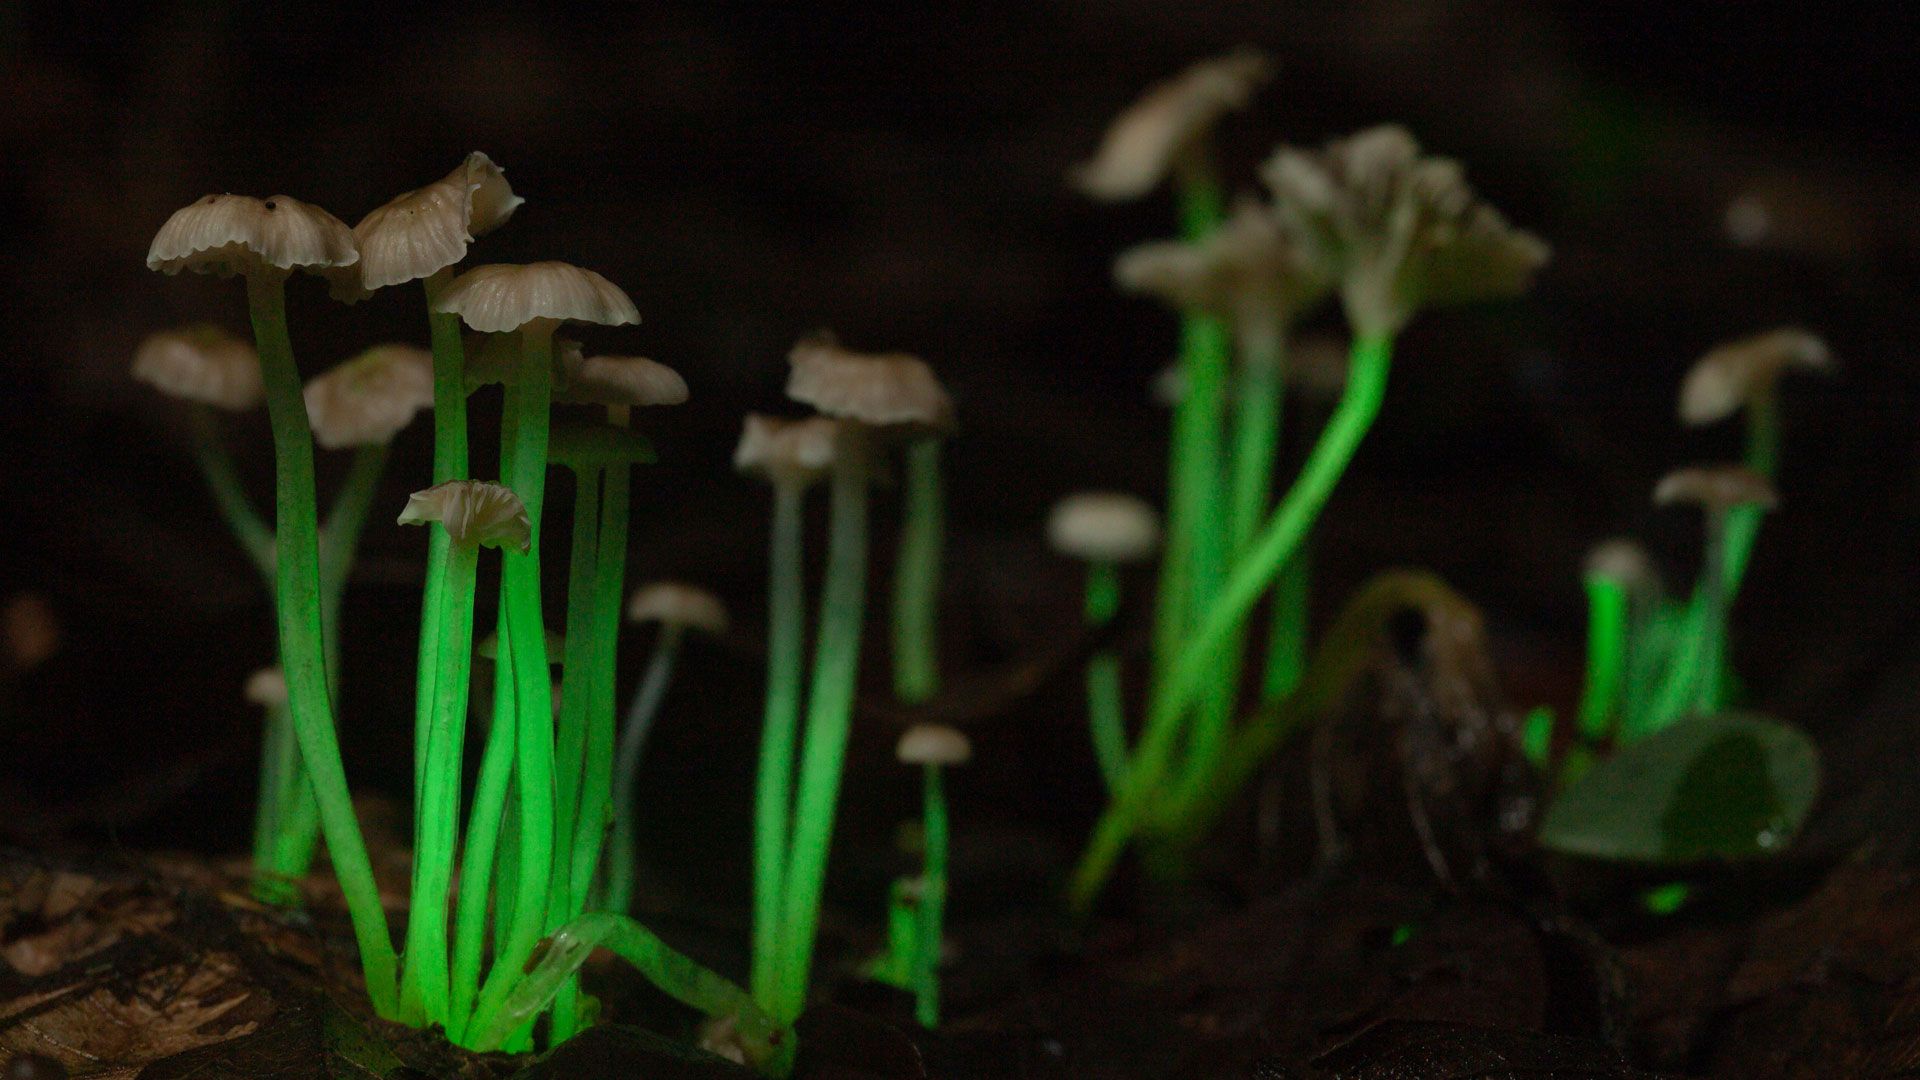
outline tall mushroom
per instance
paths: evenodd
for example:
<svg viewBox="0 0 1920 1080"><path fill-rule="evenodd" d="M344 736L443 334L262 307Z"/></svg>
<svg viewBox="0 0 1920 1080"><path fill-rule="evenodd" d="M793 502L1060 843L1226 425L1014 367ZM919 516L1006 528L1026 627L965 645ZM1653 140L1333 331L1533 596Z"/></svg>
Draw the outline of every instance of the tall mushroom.
<svg viewBox="0 0 1920 1080"><path fill-rule="evenodd" d="M323 646L312 437L285 317L284 286L293 269L326 275L359 260L351 231L326 211L283 195L264 199L228 194L210 195L174 213L157 233L147 256L147 267L169 274L185 271L244 276L274 441L276 466L276 584L281 663L289 684L289 705L303 758L314 785L327 845L351 916L372 1003L382 1016L394 1016L397 1004L396 957L365 846L354 813L339 752Z"/></svg>
<svg viewBox="0 0 1920 1080"><path fill-rule="evenodd" d="M1726 661L1729 599L1724 562L1724 538L1729 518L1738 508L1751 507L1764 513L1778 507L1778 497L1770 481L1753 470L1737 465L1683 467L1662 478L1652 496L1657 505L1688 503L1701 507L1705 522L1705 554L1700 572L1704 616L1691 631L1700 635L1700 646L1691 653L1695 660L1686 674L1692 690L1690 708L1698 713L1714 713L1720 708Z"/></svg>

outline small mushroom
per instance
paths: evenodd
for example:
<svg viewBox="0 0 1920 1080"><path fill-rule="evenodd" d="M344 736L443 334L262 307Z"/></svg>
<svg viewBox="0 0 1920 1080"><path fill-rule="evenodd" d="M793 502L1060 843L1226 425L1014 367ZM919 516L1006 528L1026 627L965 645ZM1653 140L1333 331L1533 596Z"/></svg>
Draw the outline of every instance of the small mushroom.
<svg viewBox="0 0 1920 1080"><path fill-rule="evenodd" d="M133 377L171 396L195 403L234 412L250 410L263 404L265 392L257 353L251 344L216 325L203 323L151 334L143 341L136 352L132 368Z"/></svg>
<svg viewBox="0 0 1920 1080"><path fill-rule="evenodd" d="M441 523L455 544L508 548L525 553L530 545L531 531L526 509L514 492L501 484L483 481L450 481L412 494L397 520L401 525Z"/></svg>
<svg viewBox="0 0 1920 1080"><path fill-rule="evenodd" d="M948 888L949 838L949 813L944 788L943 769L967 763L971 757L971 745L965 734L945 725L921 723L908 728L897 744L896 756L903 764L920 766L923 774L923 867L910 978L916 1001L916 1018L923 1027L937 1028L939 1021L939 967L944 937L944 914Z"/></svg>
<svg viewBox="0 0 1920 1080"><path fill-rule="evenodd" d="M1700 615L1687 628L1697 639L1679 653L1682 658L1678 675L1690 685L1691 707L1701 713L1714 713L1720 705L1726 661L1729 611L1733 589L1729 579L1726 541L1730 518L1738 509L1750 507L1769 512L1778 506L1778 496L1770 482L1758 473L1739 465L1684 467L1665 476L1656 487L1653 498L1657 505L1689 503L1701 506L1705 519L1704 555L1699 590Z"/></svg>
<svg viewBox="0 0 1920 1080"><path fill-rule="evenodd" d="M1830 350L1822 340L1801 327L1782 327L1714 347L1697 361L1684 379L1678 401L1680 420L1691 426L1702 426L1722 420L1746 406L1770 402L1779 378L1793 369L1830 374L1836 367Z"/></svg>
<svg viewBox="0 0 1920 1080"><path fill-rule="evenodd" d="M433 408L432 356L425 350L402 344L377 345L308 382L304 395L316 442L323 448L332 449L385 445L421 411Z"/></svg>
<svg viewBox="0 0 1920 1080"><path fill-rule="evenodd" d="M1070 177L1074 186L1092 198L1107 202L1130 201L1146 195L1171 173L1193 166L1213 128L1226 113L1244 108L1258 88L1273 76L1273 64L1264 54L1247 46L1193 65L1179 75L1154 86L1112 121L1093 159L1075 169Z"/></svg>
<svg viewBox="0 0 1920 1080"><path fill-rule="evenodd" d="M1143 500L1129 494L1109 492L1085 492L1069 496L1056 503L1048 516L1047 533L1049 543L1057 552L1093 563L1115 564L1137 562L1151 557L1159 547L1160 531L1158 513Z"/></svg>

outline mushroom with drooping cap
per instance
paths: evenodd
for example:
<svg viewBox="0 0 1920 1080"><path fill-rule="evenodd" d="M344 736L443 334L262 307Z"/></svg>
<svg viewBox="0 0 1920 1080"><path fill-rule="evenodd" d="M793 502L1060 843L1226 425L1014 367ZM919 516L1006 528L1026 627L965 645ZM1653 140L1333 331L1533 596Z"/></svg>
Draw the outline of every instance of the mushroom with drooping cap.
<svg viewBox="0 0 1920 1080"><path fill-rule="evenodd" d="M1245 107L1255 91L1272 77L1273 65L1267 57L1251 47L1242 47L1222 56L1196 63L1180 74L1153 87L1111 122L1093 159L1072 171L1072 182L1085 194L1104 201L1125 201L1143 197L1171 173L1204 168L1205 142L1222 115Z"/></svg>
<svg viewBox="0 0 1920 1080"><path fill-rule="evenodd" d="M908 534L896 572L896 660L906 657L911 669L896 668L896 686L910 698L930 691L935 679L931 657L930 609L937 586L939 511L937 436L953 427L953 402L925 362L905 354L864 354L843 348L828 334L802 339L789 354L788 396L846 422L837 438L832 478L827 575L823 587L811 693L786 862L783 867L779 929L756 927L755 985L769 985L770 1012L783 1024L796 1020L805 1001L831 835L853 705L866 600L868 433L878 429L917 440L909 459ZM781 768L762 751L761 774ZM902 652L903 634L912 652Z"/></svg>
<svg viewBox="0 0 1920 1080"><path fill-rule="evenodd" d="M897 759L903 764L920 766L923 774L923 868L909 979L916 1002L916 1020L929 1030L939 1026L939 966L944 935L944 913L947 896L950 835L948 807L944 789L944 769L969 762L972 752L970 741L962 732L943 724L915 723L901 737L896 748Z"/></svg>
<svg viewBox="0 0 1920 1080"><path fill-rule="evenodd" d="M530 546L532 534L529 516L522 502L511 489L501 484L483 481L452 481L412 493L397 520L401 525L422 525L437 522L443 525L453 543L473 547L491 546L525 553Z"/></svg>
<svg viewBox="0 0 1920 1080"><path fill-rule="evenodd" d="M526 200L514 193L503 172L485 153L474 152L442 180L400 195L364 216L352 229L361 258L357 274L336 279L335 298L356 300L378 289L432 277L464 260L473 241L504 224Z"/></svg>
<svg viewBox="0 0 1920 1080"><path fill-rule="evenodd" d="M825 476L831 468L841 427L840 422L829 417L817 416L795 419L751 413L745 417L741 438L736 448L733 460L735 470L760 476L778 487L788 486L803 488Z"/></svg>
<svg viewBox="0 0 1920 1080"><path fill-rule="evenodd" d="M1701 426L1719 421L1746 407L1760 409L1770 408L1777 380L1791 369L1828 373L1834 369L1833 356L1823 340L1799 327L1782 327L1716 346L1700 358L1687 373L1678 398L1679 417L1688 425ZM1758 471L1769 471L1749 462Z"/></svg>
<svg viewBox="0 0 1920 1080"><path fill-rule="evenodd" d="M1087 563L1084 609L1086 625L1096 631L1109 625L1119 611L1121 595L1119 565L1149 559L1160 546L1159 515L1148 503L1130 494L1111 492L1082 492L1059 500L1049 513L1046 528L1048 543L1054 550ZM1120 791L1128 771L1128 750L1124 716L1121 661L1115 649L1102 649L1090 657L1085 674L1091 737L1097 763L1110 792Z"/></svg>
<svg viewBox="0 0 1920 1080"><path fill-rule="evenodd" d="M622 726L613 772L613 826L606 871L606 909L622 914L629 913L633 896L637 830L635 807L638 767L671 680L685 633L691 630L714 636L725 635L729 623L726 608L719 598L705 588L679 581L655 581L636 589L626 604L627 621L658 624L659 632L650 658Z"/></svg>
<svg viewBox="0 0 1920 1080"><path fill-rule="evenodd" d="M264 199L222 193L205 197L174 213L157 232L146 259L149 268L173 275L182 271L244 277L274 440L276 467L276 566L280 656L288 677L291 710L304 767L311 776L329 850L351 917L371 1000L380 1016L398 1015L397 959L341 763L325 659L323 619L319 605L307 601L320 590L317 510L315 503L312 438L285 316L285 282L294 269L324 276L358 262L352 231L325 210L283 195Z"/></svg>
<svg viewBox="0 0 1920 1080"><path fill-rule="evenodd" d="M1685 628L1693 647L1681 649L1672 682L1685 685L1691 693L1681 706L1703 714L1717 711L1723 700L1729 613L1734 594L1726 563L1726 536L1731 515L1748 507L1747 512L1766 512L1777 508L1779 498L1771 483L1759 473L1740 465L1717 465L1680 468L1663 477L1654 490L1654 502L1659 505L1698 504L1705 519L1704 555L1697 590L1700 615ZM1664 714L1670 707L1663 701L1656 706Z"/></svg>

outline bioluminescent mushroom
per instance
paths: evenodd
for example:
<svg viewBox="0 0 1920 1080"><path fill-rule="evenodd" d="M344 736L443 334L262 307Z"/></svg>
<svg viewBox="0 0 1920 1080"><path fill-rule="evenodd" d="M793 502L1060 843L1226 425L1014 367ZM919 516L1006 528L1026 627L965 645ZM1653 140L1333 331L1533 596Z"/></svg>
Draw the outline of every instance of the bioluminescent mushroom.
<svg viewBox="0 0 1920 1080"><path fill-rule="evenodd" d="M966 736L953 728L935 724L916 724L903 734L895 751L900 763L921 767L923 775L923 867L918 929L912 977L918 1023L927 1028L937 1028L939 1021L939 964L944 934L944 915L947 896L950 831L943 769L965 763L971 759L971 746Z"/></svg>
<svg viewBox="0 0 1920 1080"><path fill-rule="evenodd" d="M1143 197L1171 175L1181 184L1213 183L1207 144L1213 128L1226 113L1244 108L1258 88L1273 77L1273 63L1257 50L1244 46L1225 55L1194 64L1179 75L1156 85L1112 120L1093 159L1073 170L1072 181L1085 195L1104 201L1129 201Z"/></svg>
<svg viewBox="0 0 1920 1080"><path fill-rule="evenodd" d="M1632 733L1632 722L1645 695L1646 652L1652 645L1649 625L1660 599L1661 581L1645 549L1631 539L1613 538L1593 547L1584 563L1583 582L1588 601L1588 634L1585 678L1578 714L1579 731L1584 739L1595 746Z"/></svg>
<svg viewBox="0 0 1920 1080"><path fill-rule="evenodd" d="M826 579L823 583L813 673L784 880L783 914L778 934L783 960L772 973L776 985L762 1004L783 1024L797 1019L805 1000L856 685L865 604L867 548L867 488L876 431L938 427L951 422L951 402L926 365L908 356L856 354L817 336L800 342L791 353L787 395L844 422L835 441Z"/></svg>
<svg viewBox="0 0 1920 1080"><path fill-rule="evenodd" d="M304 764L312 780L330 855L349 909L372 1003L382 1016L394 1016L397 1004L396 957L363 839L353 809L338 745L323 644L317 511L315 501L313 441L285 317L285 282L294 269L322 275L354 264L359 258L350 229L326 211L283 195L264 199L229 194L208 196L174 213L159 229L147 255L147 267L172 275L181 271L244 276L274 443L276 468L276 599L281 661L289 686L289 704Z"/></svg>
<svg viewBox="0 0 1920 1080"><path fill-rule="evenodd" d="M1123 493L1089 492L1068 496L1054 505L1047 520L1047 539L1053 550L1088 563L1084 608L1086 623L1095 629L1108 625L1120 609L1120 565L1150 558L1158 549L1160 538L1158 515L1144 500ZM1098 766L1110 793L1117 793L1125 783L1129 755L1125 723L1120 660L1117 650L1105 649L1089 659L1085 676L1092 744Z"/></svg>
<svg viewBox="0 0 1920 1080"><path fill-rule="evenodd" d="M1207 681L1219 651L1301 544L1372 423L1383 399L1395 336L1419 308L1517 295L1547 259L1547 247L1535 237L1510 227L1496 210L1475 198L1456 162L1422 156L1412 137L1399 128L1377 128L1334 143L1318 154L1282 149L1262 171L1275 196L1275 212L1294 223L1295 233L1334 278L1355 338L1346 389L1290 489L1235 561L1222 586L1182 639L1178 655L1156 682L1126 792L1102 815L1071 887L1074 907L1085 909L1103 886L1155 797L1183 736L1183 719ZM1183 813L1177 808L1163 820L1174 827ZM1188 784L1188 802L1203 794Z"/></svg>
<svg viewBox="0 0 1920 1080"><path fill-rule="evenodd" d="M723 603L709 591L683 582L663 581L641 586L628 601L626 616L630 622L659 624L654 648L623 723L613 769L612 834L606 862L605 909L622 914L630 914L636 863L635 793L639 763L671 679L685 633L690 630L717 636L725 634L729 620Z"/></svg>
<svg viewBox="0 0 1920 1080"><path fill-rule="evenodd" d="M514 378L507 383L502 418L501 479L523 502L531 524L531 540L525 553L508 552L503 561L499 634L509 659L499 672L514 685L514 720L510 734L504 717L497 717L491 737L512 738L520 801L520 864L512 923L496 951L494 965L475 1004L474 1022L486 1029L544 930L555 842L552 695L550 677L540 654L543 643L538 552L547 463L554 330L566 320L621 326L639 321L638 313L624 292L596 273L557 261L523 265L491 264L468 270L446 286L432 304L433 311L458 315L469 328L490 333L519 332L523 357ZM500 808L475 805L472 822L495 822Z"/></svg>
<svg viewBox="0 0 1920 1080"><path fill-rule="evenodd" d="M245 700L263 709L264 717L258 804L256 808L253 843L255 872L260 878L255 889L268 902L285 903L294 899L290 882L304 874L316 834L317 810L306 775L301 768L298 749L288 712L288 696L285 676L278 667L264 667L253 672L242 687ZM288 837L304 837L310 849L302 854L290 851Z"/></svg>
<svg viewBox="0 0 1920 1080"><path fill-rule="evenodd" d="M805 491L832 469L841 422L821 416L793 420L749 413L734 455L735 469L767 479L774 492L770 545L767 682L755 797L752 968L750 987L766 1001L781 954L777 946L790 834L793 777L803 681L805 633L803 502Z"/></svg>
<svg viewBox="0 0 1920 1080"><path fill-rule="evenodd" d="M1705 520L1705 552L1700 573L1704 616L1692 631L1701 635L1699 647L1692 653L1698 660L1689 673L1692 687L1690 709L1703 714L1716 712L1720 708L1726 663L1728 614L1730 605L1724 561L1724 537L1730 515L1739 507L1752 507L1762 512L1776 509L1779 499L1771 483L1759 473L1740 465L1683 467L1662 478L1652 495L1657 505L1688 503L1700 506Z"/></svg>
<svg viewBox="0 0 1920 1080"><path fill-rule="evenodd" d="M427 1019L448 1026L454 1012L449 951L448 902L452 887L461 803L461 759L473 647L473 614L479 548L489 546L525 554L532 544L532 522L520 498L506 486L482 481L454 480L412 494L397 521L401 524L427 525L438 521L448 536L450 555L442 582L447 602L438 628L433 729L427 733L427 744L434 749L422 770L419 803L423 819L415 824L416 844L410 920L407 935L405 984ZM483 823L477 833L493 834Z"/></svg>

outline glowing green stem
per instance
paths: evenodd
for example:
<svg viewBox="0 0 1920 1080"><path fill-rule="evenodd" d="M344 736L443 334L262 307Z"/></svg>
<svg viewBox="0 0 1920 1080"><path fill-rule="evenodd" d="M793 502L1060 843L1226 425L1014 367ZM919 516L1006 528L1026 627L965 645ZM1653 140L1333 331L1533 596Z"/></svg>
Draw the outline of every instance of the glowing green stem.
<svg viewBox="0 0 1920 1080"><path fill-rule="evenodd" d="M1222 591L1214 598L1154 697L1125 789L1099 821L1071 885L1070 898L1075 909L1085 911L1098 894L1158 793L1180 734L1180 720L1208 676L1215 656L1281 568L1300 546L1380 409L1391 363L1391 338L1359 338L1354 342L1351 370L1342 398L1296 481L1258 536L1236 563Z"/></svg>
<svg viewBox="0 0 1920 1080"><path fill-rule="evenodd" d="M783 958L774 974L778 991L766 1008L778 1021L792 1023L805 1005L833 826L855 694L864 609L867 550L867 467L864 447L843 445L836 459L832 482L829 548L806 729L801 758L779 938Z"/></svg>
<svg viewBox="0 0 1920 1080"><path fill-rule="evenodd" d="M778 937L788 847L795 750L803 675L804 646L803 515L804 488L797 483L775 482L771 537L767 685L756 787L754 834L753 936L750 986L759 1001L770 1002L774 997L774 977L781 959Z"/></svg>
<svg viewBox="0 0 1920 1080"><path fill-rule="evenodd" d="M919 911L921 921L916 940L914 987L917 1020L924 1028L933 1029L939 1025L939 964L943 941L949 843L949 823L941 765L927 763L924 768L924 814L925 886Z"/></svg>
<svg viewBox="0 0 1920 1080"><path fill-rule="evenodd" d="M608 854L607 910L630 915L634 883L636 827L635 802L637 772L648 737L671 679L683 634L681 626L669 624L661 626L660 636L621 732L614 768L612 841Z"/></svg>
<svg viewBox="0 0 1920 1080"><path fill-rule="evenodd" d="M893 581L892 648L895 696L908 704L923 702L938 693L937 619L944 521L939 439L929 436L909 443L905 452L907 478L904 516Z"/></svg>
<svg viewBox="0 0 1920 1080"><path fill-rule="evenodd" d="M483 962L489 900L514 758L514 727L510 702L497 702L492 725L484 748L467 827L456 910L450 1016L447 1026L449 1038L461 1046L472 1047L465 1035L478 988ZM499 664L510 665L511 661L505 642L500 640Z"/></svg>
<svg viewBox="0 0 1920 1080"><path fill-rule="evenodd" d="M239 477L236 466L219 433L217 418L210 406L190 402L188 410L190 435L196 463L223 518L253 564L270 586L275 580L275 540L273 531L254 508Z"/></svg>
<svg viewBox="0 0 1920 1080"><path fill-rule="evenodd" d="M1118 792L1124 785L1128 769L1128 753L1124 714L1120 659L1114 650L1105 650L1088 660L1086 678L1090 728L1095 758L1110 795ZM1117 568L1112 562L1096 562L1089 564L1084 616L1089 627L1104 627L1116 616L1119 607L1120 585Z"/></svg>
<svg viewBox="0 0 1920 1080"><path fill-rule="evenodd" d="M338 745L326 665L320 591L318 533L311 431L285 320L283 274L257 272L247 277L249 307L263 372L276 458L276 593L281 655L293 721L305 766L312 779L326 840L358 942L370 999L381 1016L392 1015L397 1005L396 958L372 869L354 812Z"/></svg>
<svg viewBox="0 0 1920 1080"><path fill-rule="evenodd" d="M1590 574L1585 583L1589 604L1587 659L1584 688L1579 711L1580 730L1588 740L1599 741L1612 737L1618 731L1627 645L1629 597L1625 586L1621 581Z"/></svg>
<svg viewBox="0 0 1920 1080"><path fill-rule="evenodd" d="M1297 686L1304 671L1309 617L1312 553L1310 536L1286 562L1276 579L1273 590L1270 633L1261 698L1264 705L1283 699Z"/></svg>
<svg viewBox="0 0 1920 1080"><path fill-rule="evenodd" d="M563 671L555 757L556 805L554 828L556 837L573 837L585 767L588 718L591 707L599 652L593 635L595 570L598 556L600 501L600 469L590 468L577 470L569 569ZM554 851L553 880L547 919L554 926L570 916L572 853L571 844L557 844Z"/></svg>

